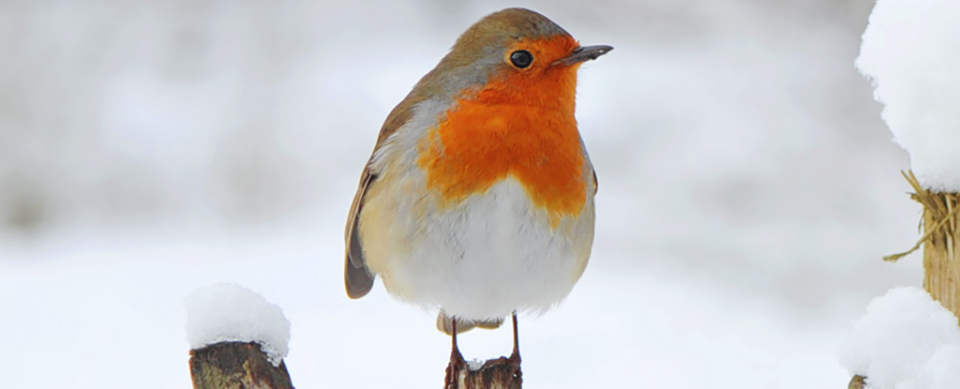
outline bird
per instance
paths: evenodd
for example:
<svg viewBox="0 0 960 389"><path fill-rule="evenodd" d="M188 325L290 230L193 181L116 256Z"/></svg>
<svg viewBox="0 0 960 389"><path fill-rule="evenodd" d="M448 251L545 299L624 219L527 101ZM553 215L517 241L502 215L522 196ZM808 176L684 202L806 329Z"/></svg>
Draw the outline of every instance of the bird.
<svg viewBox="0 0 960 389"><path fill-rule="evenodd" d="M437 328L452 336L451 364L462 358L457 346L457 334L475 327L498 328L508 316L513 321L514 349L510 359L519 363L517 312L542 313L566 298L585 270L593 246L597 179L575 118L576 75L580 65L614 49L607 45L583 46L566 31L542 14L524 8L509 8L485 16L462 33L450 50L389 114L380 130L373 153L364 167L346 224L345 284L348 297L355 299L368 294L378 276L388 292L403 301L438 310Z"/></svg>

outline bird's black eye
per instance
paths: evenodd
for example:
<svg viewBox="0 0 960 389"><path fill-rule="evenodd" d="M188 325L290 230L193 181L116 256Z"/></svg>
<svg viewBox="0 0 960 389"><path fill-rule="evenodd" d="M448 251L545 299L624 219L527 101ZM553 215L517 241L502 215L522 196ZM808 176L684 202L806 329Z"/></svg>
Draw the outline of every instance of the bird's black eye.
<svg viewBox="0 0 960 389"><path fill-rule="evenodd" d="M533 55L529 52L525 50L519 50L511 53L510 58L511 63L515 66L522 69L530 66L533 61Z"/></svg>

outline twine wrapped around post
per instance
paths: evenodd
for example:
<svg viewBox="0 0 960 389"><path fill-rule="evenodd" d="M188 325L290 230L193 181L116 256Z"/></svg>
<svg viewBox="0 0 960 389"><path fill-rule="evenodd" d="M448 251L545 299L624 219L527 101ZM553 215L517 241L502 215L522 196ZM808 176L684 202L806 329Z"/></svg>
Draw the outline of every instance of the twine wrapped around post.
<svg viewBox="0 0 960 389"><path fill-rule="evenodd" d="M901 172L916 192L911 194L911 198L923 205L924 209L920 225L923 235L911 249L905 252L884 257L885 261L894 262L907 255L911 254L922 246L924 250L924 289L945 308L960 318L960 251L957 246L960 242L960 193L951 193L933 192L922 187L912 171ZM865 387L866 377L855 375L847 387L850 389L861 389Z"/></svg>
<svg viewBox="0 0 960 389"><path fill-rule="evenodd" d="M923 246L923 288L937 301L956 316L960 318L960 253L957 249L957 245L960 241L960 193L951 193L933 192L922 187L912 171L901 172L916 192L910 194L910 198L923 205L923 217L920 221L920 227L923 235L911 249L904 252L883 257L885 261L894 262L918 250ZM866 377L857 375L850 380L849 389L861 389L865 387Z"/></svg>
<svg viewBox="0 0 960 389"><path fill-rule="evenodd" d="M894 261L917 250L922 245L924 249L924 287L931 296L960 318L960 251L957 246L960 242L960 194L932 192L922 187L912 172L905 172L904 176L914 189L911 198L923 205L924 209L921 225L925 233L913 248L907 252L883 257L888 261Z"/></svg>

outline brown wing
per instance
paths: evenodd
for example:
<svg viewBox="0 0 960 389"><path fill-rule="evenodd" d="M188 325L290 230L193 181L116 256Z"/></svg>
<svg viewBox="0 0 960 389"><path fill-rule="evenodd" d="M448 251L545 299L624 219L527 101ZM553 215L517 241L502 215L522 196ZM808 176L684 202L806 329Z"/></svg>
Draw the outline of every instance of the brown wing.
<svg viewBox="0 0 960 389"><path fill-rule="evenodd" d="M366 268L358 230L359 213L365 192L375 177L370 172L369 167L366 167L362 174L358 190L352 203L346 227L346 238L345 284L348 296L353 299L363 297L371 290L375 276Z"/></svg>
<svg viewBox="0 0 960 389"><path fill-rule="evenodd" d="M352 203L346 226L346 236L345 283L348 296L354 299L362 297L371 290L375 275L366 267L362 243L363 239L360 235L358 226L367 190L377 180L377 172L372 171L369 161L362 174L357 192ZM380 149L386 140L409 120L414 106L425 99L426 94L423 88L415 88L388 116L380 132L374 154ZM429 73L425 78L431 77Z"/></svg>

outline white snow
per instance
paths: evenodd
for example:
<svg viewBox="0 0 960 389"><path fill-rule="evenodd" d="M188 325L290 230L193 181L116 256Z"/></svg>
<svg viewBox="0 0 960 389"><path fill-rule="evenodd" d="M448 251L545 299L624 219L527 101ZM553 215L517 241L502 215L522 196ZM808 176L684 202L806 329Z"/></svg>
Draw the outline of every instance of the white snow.
<svg viewBox="0 0 960 389"><path fill-rule="evenodd" d="M151 377L142 389L190 388L183 299L198 288L229 281L256 291L282 307L294 334L285 363L298 388L436 388L450 356L450 338L435 330L435 316L390 298L380 283L362 300L349 300L343 290L343 226L359 175L387 113L449 48L456 36L483 14L518 1L471 2L465 7L438 7L436 2L402 0L242 2L217 0L186 8L173 1L0 2L0 307L0 333L7 334L0 362L5 388L125 389L130 381ZM789 0L772 7L769 0L676 1L670 0L568 2L533 0L520 2L553 18L585 44L614 44L615 52L583 67L578 85L577 117L600 179L594 252L586 272L563 305L541 317L520 317L525 388L797 389L845 387L851 376L835 360L847 327L871 300L894 285L920 283L920 266L890 266L877 259L916 242L916 206L902 195L909 188L896 173L910 165L906 154L888 139L868 82L852 67L869 8L838 6L837 0ZM513 342L509 324L496 331L469 331L459 340L464 357L487 359L510 353ZM25 223L11 210L40 208L38 224Z"/></svg>
<svg viewBox="0 0 960 389"><path fill-rule="evenodd" d="M960 107L960 24L956 21L960 12L960 2L953 0L878 0L869 18L869 24L862 38L861 53L855 64L862 73L871 79L875 85L874 98L885 105L882 116L894 135L895 141L910 153L912 169L923 186L935 191L960 192Z"/></svg>
<svg viewBox="0 0 960 389"><path fill-rule="evenodd" d="M469 370L474 371L476 371L482 368L486 361L481 359L475 358L465 361L468 365Z"/></svg>
<svg viewBox="0 0 960 389"><path fill-rule="evenodd" d="M852 331L839 354L840 362L850 373L866 376L870 389L960 389L960 327L956 316L931 298L924 290L913 287L898 287L889 291L869 304L866 315L855 322Z"/></svg>
<svg viewBox="0 0 960 389"><path fill-rule="evenodd" d="M255 342L259 344L271 363L277 366L288 353L290 336L290 323L285 317L280 307L267 301L259 294L235 284L220 284L198 290L186 298L184 304L187 309L187 336L191 349L199 349L212 344L228 341L247 342Z"/></svg>

